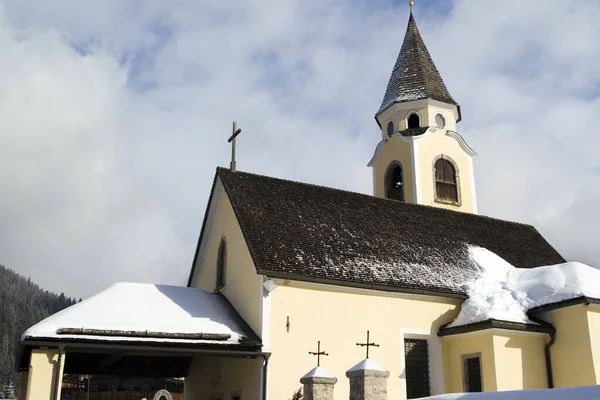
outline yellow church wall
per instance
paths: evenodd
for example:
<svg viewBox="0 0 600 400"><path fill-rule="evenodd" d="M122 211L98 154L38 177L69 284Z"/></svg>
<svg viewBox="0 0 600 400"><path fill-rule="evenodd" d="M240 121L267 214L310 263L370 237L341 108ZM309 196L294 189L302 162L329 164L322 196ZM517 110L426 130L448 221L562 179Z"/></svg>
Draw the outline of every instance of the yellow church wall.
<svg viewBox="0 0 600 400"><path fill-rule="evenodd" d="M463 359L475 355L481 357L482 385L485 392L516 390L542 389L547 388L547 381L544 352L545 340L546 335L490 329L482 331L443 337L443 344L446 385L446 392L451 393L457 393L465 391L465 379L463 367Z"/></svg>
<svg viewBox="0 0 600 400"><path fill-rule="evenodd" d="M554 387L559 388L592 385L597 384L591 348L592 350L586 305L577 305L553 310L550 314L552 323L556 329L556 337L555 342L550 348L554 381ZM594 326L598 320L594 315Z"/></svg>
<svg viewBox="0 0 600 400"><path fill-rule="evenodd" d="M185 399L196 400L230 400L234 394L240 394L242 399L260 399L260 392L262 359L226 358L221 358L206 356L199 356L194 358L190 366L190 371L184 387Z"/></svg>
<svg viewBox="0 0 600 400"><path fill-rule="evenodd" d="M63 353L59 364L58 350L54 349L35 349L31 351L30 362L28 373L27 386L27 390L26 394L20 394L19 397L28 400L50 400L55 398L54 394L62 385L62 379L66 354ZM58 382L55 381L58 376Z"/></svg>
<svg viewBox="0 0 600 400"><path fill-rule="evenodd" d="M521 390L548 389L544 349L548 334L513 332L507 331L507 334L495 334L493 338L497 391Z"/></svg>
<svg viewBox="0 0 600 400"><path fill-rule="evenodd" d="M396 136L387 141L374 168L375 192L375 196L385 198L385 176L389 166L394 161L400 162L403 172L405 202L414 202L413 166L412 157L411 144L406 142L403 138Z"/></svg>
<svg viewBox="0 0 600 400"><path fill-rule="evenodd" d="M391 163L396 160L402 163L406 202L422 204L466 212L477 213L475 188L471 150L467 148L462 138L453 132L456 128L456 110L451 106L428 100L415 101L417 102L396 104L377 117L381 124L383 142L379 144L375 154L375 159L369 165L374 167L373 175L374 183L374 196L385 197L385 174ZM450 159L457 169L459 192L459 201L455 203L439 201L435 199L435 186L434 163L442 155ZM409 115L416 112L420 115L422 127L431 127L429 131L422 135L411 137L401 137L397 135L387 138L387 123L393 121L398 132L407 129L407 119ZM441 114L445 120L445 127L438 130L435 119L437 114Z"/></svg>
<svg viewBox="0 0 600 400"><path fill-rule="evenodd" d="M587 315L592 358L593 360L595 379L595 384L600 384L600 305L593 304L588 306L586 311Z"/></svg>
<svg viewBox="0 0 600 400"><path fill-rule="evenodd" d="M481 358L482 386L484 391L489 392L498 390L496 376L496 362L494 350L494 336L492 332L488 331L482 331L465 334L449 336L443 337L443 349L445 381L446 393L459 393L464 392L463 357L478 354Z"/></svg>
<svg viewBox="0 0 600 400"><path fill-rule="evenodd" d="M476 211L475 199L473 189L474 185L472 171L472 165L471 156L465 152L459 143L459 140L448 135L445 130L435 130L415 139L415 144L418 162L418 172L420 189L420 199L419 203L448 209L472 213ZM459 189L459 204L451 204L438 201L435 198L435 186L434 163L441 155L449 157L457 170Z"/></svg>
<svg viewBox="0 0 600 400"><path fill-rule="evenodd" d="M225 238L227 247L226 258L226 270L225 287L220 290L227 298L238 312L255 332L260 335L262 326L261 315L261 298L262 294L261 277L257 274L247 246L230 202L221 185L217 185L215 192L221 191L213 222L210 231L205 232L207 242L205 255L198 263L196 268L200 268L200 272L197 287L209 292L214 292L216 285L216 271L219 248L222 238Z"/></svg>
<svg viewBox="0 0 600 400"><path fill-rule="evenodd" d="M456 318L461 300L415 296L410 299L407 295L308 283L277 281L281 284L271 293L271 345L274 350L269 363L268 399L289 399L300 386L299 378L316 366L317 358L307 353L317 349L317 341L321 341L321 348L330 355L321 359L321 364L339 379L333 394L336 399L349 398L349 382L345 375L346 371L365 358L365 349L355 345L366 340L366 330L370 331L370 340L381 346L370 350L370 358L390 372L388 384L388 398L393 399L405 399L403 338L423 338L428 340L430 352L431 382L433 393L444 393L444 383L441 341L437 334L439 326Z"/></svg>

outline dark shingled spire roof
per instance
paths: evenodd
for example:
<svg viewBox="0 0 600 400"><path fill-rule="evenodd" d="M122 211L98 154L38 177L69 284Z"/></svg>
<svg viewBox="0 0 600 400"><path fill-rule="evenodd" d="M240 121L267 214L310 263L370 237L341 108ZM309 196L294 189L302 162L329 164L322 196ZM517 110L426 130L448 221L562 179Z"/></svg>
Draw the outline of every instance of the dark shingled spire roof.
<svg viewBox="0 0 600 400"><path fill-rule="evenodd" d="M429 98L451 104L458 105L448 91L432 59L418 30L414 17L411 13L404 41L393 70L380 108L377 114L382 112L395 102L405 102Z"/></svg>
<svg viewBox="0 0 600 400"><path fill-rule="evenodd" d="M383 290L463 297L460 284L477 276L477 268L469 256L468 245L483 246L517 267L528 268L565 262L563 258L532 226L466 213L384 199L357 193L218 168L217 175L222 182L235 214L258 272L273 277L373 288Z"/></svg>

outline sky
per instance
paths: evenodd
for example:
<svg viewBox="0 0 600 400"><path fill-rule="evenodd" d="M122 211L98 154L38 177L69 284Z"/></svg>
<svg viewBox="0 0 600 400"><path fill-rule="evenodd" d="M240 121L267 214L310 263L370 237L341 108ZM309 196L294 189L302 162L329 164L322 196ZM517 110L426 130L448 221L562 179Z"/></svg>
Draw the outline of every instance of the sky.
<svg viewBox="0 0 600 400"><path fill-rule="evenodd" d="M0 263L32 279L46 289L84 299L118 281L186 284L216 167L229 165L231 148L227 142L234 119L243 131L237 143L237 169L366 193L372 192L372 174L367 165L381 136L373 117L379 106L406 29L409 9L405 1L379 0L201 0L65 0L50 2L35 0L0 0ZM600 166L598 129L594 127L600 108L600 2L593 0L570 2L562 0L415 0L414 13L423 38L453 97L461 104L463 120L456 129L478 153L474 163L480 214L532 224L567 258L600 267Z"/></svg>

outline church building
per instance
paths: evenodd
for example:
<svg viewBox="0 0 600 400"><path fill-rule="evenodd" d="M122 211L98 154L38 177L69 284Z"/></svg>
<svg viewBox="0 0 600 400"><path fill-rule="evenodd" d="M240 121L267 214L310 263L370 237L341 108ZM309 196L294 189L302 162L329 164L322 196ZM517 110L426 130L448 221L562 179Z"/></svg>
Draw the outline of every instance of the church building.
<svg viewBox="0 0 600 400"><path fill-rule="evenodd" d="M533 226L478 215L473 159L477 155L458 132L462 109L448 90L420 34L411 11L404 40L375 118L382 135L367 166L372 167L373 195L367 195L222 168L216 170L188 282L187 288L156 289L184 308L193 325L202 319L212 322L211 331L199 324L196 331L183 325L165 334L160 326L145 327L143 335L108 319L88 325L91 313L85 312L86 302L100 306L116 296L144 307L144 299L132 297L136 287L116 286L73 307L37 325L25 332L17 365L31 388L34 363L55 360L64 371L71 369L104 371L113 365L126 370L123 360L107 354L132 346L131 337L136 337L134 359L133 346L122 357L140 373L151 371L142 367L157 356L167 361L154 365L186 375L185 398L199 400L287 400L301 387L299 379L318 363L310 352L325 352L319 363L339 380L333 392L337 400L350 397L345 372L366 357L389 371L388 399L400 400L445 393L555 388L598 384L600 380L600 298L583 291L529 305L525 320L492 317L469 319L467 306L476 300L464 286L480 277L482 269L473 257L473 249L484 249L520 271L535 271L567 263ZM37 361L43 351L53 351L47 361ZM153 288L144 295L154 300ZM156 296L155 310L162 309ZM482 303L502 300L490 297Z"/></svg>

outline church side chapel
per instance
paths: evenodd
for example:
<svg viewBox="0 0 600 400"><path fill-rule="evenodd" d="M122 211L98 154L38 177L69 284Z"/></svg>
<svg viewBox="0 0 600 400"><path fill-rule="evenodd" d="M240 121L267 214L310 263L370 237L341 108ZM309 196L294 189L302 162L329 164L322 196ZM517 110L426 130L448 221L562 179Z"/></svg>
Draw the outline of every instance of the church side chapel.
<svg viewBox="0 0 600 400"><path fill-rule="evenodd" d="M478 215L473 162L476 153L457 131L462 109L448 90L418 30L411 8L407 31L375 119L382 135L368 164L373 173L373 196L237 171L234 152L230 168L217 167L187 286L179 287L120 283L39 323L24 333L17 364L23 379L21 399L59 399L62 373L185 376L185 398L199 400L290 399L306 380L317 378L336 383L331 389L334 398L345 399L351 394L348 378L365 368L387 377L387 398L399 400L448 393L544 389L600 384L600 287L600 271L584 264L566 261L533 226ZM234 125L232 143L241 131Z"/></svg>

